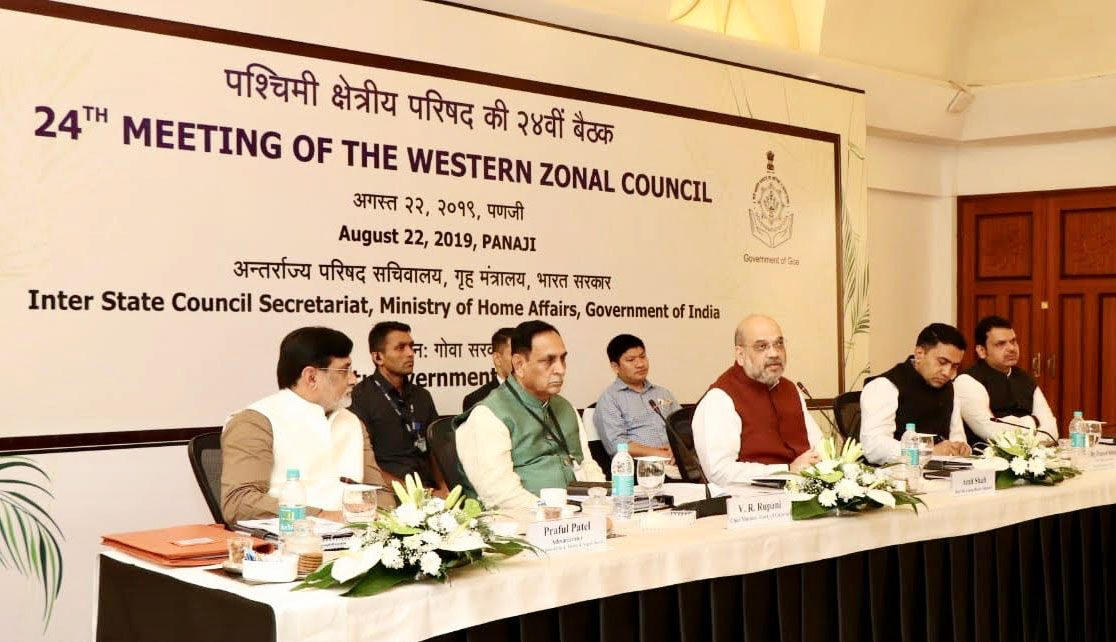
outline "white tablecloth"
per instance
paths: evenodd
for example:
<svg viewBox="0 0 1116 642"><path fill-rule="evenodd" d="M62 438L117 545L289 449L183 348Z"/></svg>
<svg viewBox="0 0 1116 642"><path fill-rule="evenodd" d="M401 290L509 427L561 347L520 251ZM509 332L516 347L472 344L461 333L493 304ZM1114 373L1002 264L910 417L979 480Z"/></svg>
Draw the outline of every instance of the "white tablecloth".
<svg viewBox="0 0 1116 642"><path fill-rule="evenodd" d="M179 569L159 567L108 549L104 555L204 587L228 591L270 605L275 611L277 642L335 642L365 640L417 640L503 618L577 602L704 579L745 574L899 544L971 534L1042 517L1112 503L1116 497L1116 471L1096 471L1054 487L1022 486L1000 491L989 497L953 498L943 482L935 482L935 491L923 496L927 505L916 514L907 507L848 517L831 517L739 531L726 530L724 516L701 519L688 529L645 532L633 523L624 526L625 537L610 539L608 551L566 553L539 559L526 553L500 564L495 570L460 569L446 585L430 582L397 587L369 598L343 598L334 590L289 591L292 585L248 585L197 568Z"/></svg>

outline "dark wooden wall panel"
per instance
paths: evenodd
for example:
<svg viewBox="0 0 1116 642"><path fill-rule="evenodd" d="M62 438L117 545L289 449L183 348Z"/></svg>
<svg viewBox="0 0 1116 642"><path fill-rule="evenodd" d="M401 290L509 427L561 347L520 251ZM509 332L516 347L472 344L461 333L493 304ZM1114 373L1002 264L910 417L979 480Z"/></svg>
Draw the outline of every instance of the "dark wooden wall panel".
<svg viewBox="0 0 1116 642"><path fill-rule="evenodd" d="M1108 294L1100 297L1100 310L1098 326L1099 334L1097 341L1099 346L1100 364L1100 375L1097 382L1099 401L1099 409L1098 418L1109 423L1111 427L1116 428L1116 295Z"/></svg>
<svg viewBox="0 0 1116 642"><path fill-rule="evenodd" d="M1031 212L980 214L976 220L976 279L1030 278L1033 270L1031 258L1033 220Z"/></svg>
<svg viewBox="0 0 1116 642"><path fill-rule="evenodd" d="M1057 360L1047 365L1047 377L1054 377L1063 414L1058 417L1060 424L1064 424L1075 410L1085 410L1082 386L1085 311L1084 296L1074 294L1061 296L1059 300L1058 345Z"/></svg>
<svg viewBox="0 0 1116 642"><path fill-rule="evenodd" d="M1116 209L1088 209L1086 210L1066 210L1062 211L1061 242L1062 250L1061 273L1062 278L1083 277L1116 277Z"/></svg>
<svg viewBox="0 0 1116 642"><path fill-rule="evenodd" d="M1033 297L1029 294L1022 295L1012 295L1008 297L1008 302L1006 318L1012 322L1020 348L1020 358L1018 366L1034 375L1031 367L1032 363L1032 340L1035 335L1033 326L1031 310L1033 303Z"/></svg>

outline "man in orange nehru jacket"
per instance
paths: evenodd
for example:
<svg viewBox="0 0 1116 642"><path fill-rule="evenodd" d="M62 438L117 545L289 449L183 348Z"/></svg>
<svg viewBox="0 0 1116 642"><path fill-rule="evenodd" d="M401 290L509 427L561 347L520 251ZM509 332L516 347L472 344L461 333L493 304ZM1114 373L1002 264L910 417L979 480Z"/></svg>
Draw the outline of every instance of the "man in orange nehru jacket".
<svg viewBox="0 0 1116 642"><path fill-rule="evenodd" d="M705 475L711 482L722 484L744 481L752 477L786 471L797 472L818 461L819 457L813 448L822 438L821 431L806 409L805 402L792 382L782 377L786 362L786 347L781 328L773 319L759 315L750 315L742 320L735 331L735 362L716 380L698 403L692 422L695 447Z"/></svg>

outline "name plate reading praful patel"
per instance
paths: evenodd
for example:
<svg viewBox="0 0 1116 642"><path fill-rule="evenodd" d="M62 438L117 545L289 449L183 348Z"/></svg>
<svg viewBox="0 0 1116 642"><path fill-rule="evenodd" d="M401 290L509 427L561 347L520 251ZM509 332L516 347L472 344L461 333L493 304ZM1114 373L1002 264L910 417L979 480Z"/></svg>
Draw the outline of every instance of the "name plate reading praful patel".
<svg viewBox="0 0 1116 642"><path fill-rule="evenodd" d="M604 547L607 536L607 525L605 516L596 515L564 519L540 521L528 524L526 538L529 543L546 552L554 552L584 549L600 549Z"/></svg>
<svg viewBox="0 0 1116 642"><path fill-rule="evenodd" d="M729 497L727 501L727 529L742 529L773 524L790 523L792 501L789 493L769 493L767 494L742 494Z"/></svg>
<svg viewBox="0 0 1116 642"><path fill-rule="evenodd" d="M991 470L970 469L952 472L950 476L951 489L954 496L974 496L991 495L996 491L996 472Z"/></svg>

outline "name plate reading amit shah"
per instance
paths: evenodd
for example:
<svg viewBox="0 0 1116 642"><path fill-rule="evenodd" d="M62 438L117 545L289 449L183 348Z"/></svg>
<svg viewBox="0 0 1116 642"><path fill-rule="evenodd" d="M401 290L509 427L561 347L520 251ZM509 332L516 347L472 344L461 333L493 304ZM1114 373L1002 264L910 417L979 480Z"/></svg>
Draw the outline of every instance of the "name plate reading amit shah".
<svg viewBox="0 0 1116 642"><path fill-rule="evenodd" d="M996 472L991 470L968 469L952 472L949 478L953 496L980 496L993 494L996 489Z"/></svg>
<svg viewBox="0 0 1116 642"><path fill-rule="evenodd" d="M792 500L788 493L767 493L763 494L749 494L733 495L727 499L727 529L742 529L773 524L788 523L792 522L791 513Z"/></svg>
<svg viewBox="0 0 1116 642"><path fill-rule="evenodd" d="M599 550L604 548L607 537L607 525L605 516L596 515L535 522L527 526L526 538L529 543L546 552L554 552L585 549Z"/></svg>

